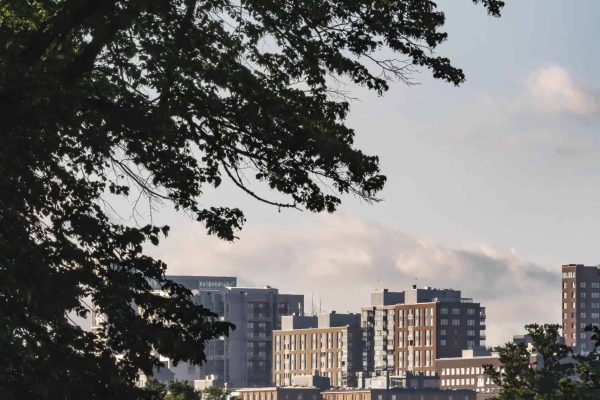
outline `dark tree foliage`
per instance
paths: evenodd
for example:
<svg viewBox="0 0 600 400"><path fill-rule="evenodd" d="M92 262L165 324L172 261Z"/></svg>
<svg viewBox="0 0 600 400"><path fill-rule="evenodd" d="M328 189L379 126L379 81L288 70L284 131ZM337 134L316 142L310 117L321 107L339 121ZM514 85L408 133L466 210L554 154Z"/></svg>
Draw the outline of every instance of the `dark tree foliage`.
<svg viewBox="0 0 600 400"><path fill-rule="evenodd" d="M140 370L148 375L159 362L156 353L197 364L204 360L204 341L227 333L231 325L216 320L211 312L190 302L191 292L165 279L165 264L143 254L142 247L148 241L156 245L169 227L141 226L110 217L108 196L139 196L150 201L163 200L205 224L208 233L230 241L245 220L240 209L200 204L199 199L207 188L220 186L224 176L254 198L278 206L333 212L340 203L339 195L350 193L372 202L384 184L377 157L365 155L353 146L354 132L343 123L350 107L335 82L350 81L381 93L388 89L388 79L407 80L412 68L425 67L436 77L457 85L465 79L462 71L431 51L448 37L441 29L445 18L432 0L302 0L298 1L160 0L4 0L0 2L0 336L0 387L4 399L134 398L141 393L133 384ZM107 318L104 331L97 335L85 332L69 321L68 313L88 314L84 299L90 299ZM497 17L504 3L497 0L472 0ZM268 200L251 182L262 182L269 193L280 193L285 200ZM162 287L163 296L152 292L151 281Z"/></svg>
<svg viewBox="0 0 600 400"><path fill-rule="evenodd" d="M598 372L598 365L592 361L598 359L595 349L590 355L583 356L573 355L571 348L561 343L560 326L549 324L540 325L532 324L525 327L532 340L532 347L522 343L509 343L498 349L503 370L498 371L491 365L484 366L485 372L501 389L500 393L493 398L500 400L583 400L600 398L600 385L591 378L594 371Z"/></svg>
<svg viewBox="0 0 600 400"><path fill-rule="evenodd" d="M144 386L146 392L145 396L147 400L164 400L167 393L167 389L165 385L153 378L151 378L146 381L145 388Z"/></svg>
<svg viewBox="0 0 600 400"><path fill-rule="evenodd" d="M202 400L239 400L239 396L234 396L229 392L225 389L216 387L209 387L204 389L201 393Z"/></svg>
<svg viewBox="0 0 600 400"><path fill-rule="evenodd" d="M167 395L164 398L164 400L200 400L201 396L200 392L196 391L190 383L186 381L173 381L169 383Z"/></svg>

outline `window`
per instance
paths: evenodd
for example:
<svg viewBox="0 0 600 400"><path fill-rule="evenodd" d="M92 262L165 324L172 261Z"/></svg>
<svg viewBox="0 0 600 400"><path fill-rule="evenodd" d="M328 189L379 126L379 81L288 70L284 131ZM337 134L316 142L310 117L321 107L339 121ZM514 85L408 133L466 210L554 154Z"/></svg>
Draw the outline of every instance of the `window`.
<svg viewBox="0 0 600 400"><path fill-rule="evenodd" d="M592 312L591 314L591 318L594 319L600 319L600 313L596 312Z"/></svg>
<svg viewBox="0 0 600 400"><path fill-rule="evenodd" d="M440 346L446 346L446 339L440 339Z"/></svg>
<svg viewBox="0 0 600 400"><path fill-rule="evenodd" d="M460 313L460 309L458 308L453 308L452 310L452 314L455 315L459 315Z"/></svg>
<svg viewBox="0 0 600 400"><path fill-rule="evenodd" d="M586 303L585 302L581 302L580 304L580 308L586 308Z"/></svg>
<svg viewBox="0 0 600 400"><path fill-rule="evenodd" d="M440 310L440 314L445 315L449 314L448 313L448 309L444 307L443 306Z"/></svg>
<svg viewBox="0 0 600 400"><path fill-rule="evenodd" d="M563 303L563 309L567 309L567 303L565 303L567 302Z"/></svg>
<svg viewBox="0 0 600 400"><path fill-rule="evenodd" d="M567 293L565 292L563 292L563 298L566 299L567 297Z"/></svg>
<svg viewBox="0 0 600 400"><path fill-rule="evenodd" d="M594 299L600 298L600 292L592 292L591 294L591 298L596 298Z"/></svg>
<svg viewBox="0 0 600 400"><path fill-rule="evenodd" d="M571 271L572 272L563 272L563 278L574 278L575 276L575 272Z"/></svg>
<svg viewBox="0 0 600 400"><path fill-rule="evenodd" d="M468 315L475 315L475 309L473 308L469 308L468 311Z"/></svg>
<svg viewBox="0 0 600 400"><path fill-rule="evenodd" d="M581 332L583 333L580 333L580 339L587 339L587 334L585 332Z"/></svg>
<svg viewBox="0 0 600 400"><path fill-rule="evenodd" d="M580 318L587 318L587 316L586 312L581 312L580 314Z"/></svg>
<svg viewBox="0 0 600 400"><path fill-rule="evenodd" d="M586 288L586 282L580 282L580 287L582 288Z"/></svg>
<svg viewBox="0 0 600 400"><path fill-rule="evenodd" d="M580 298L586 298L586 292L580 292Z"/></svg>
<svg viewBox="0 0 600 400"><path fill-rule="evenodd" d="M591 285L592 288L600 288L600 282L592 282Z"/></svg>
<svg viewBox="0 0 600 400"><path fill-rule="evenodd" d="M452 325L455 326L460 326L460 320L458 319L452 319Z"/></svg>
<svg viewBox="0 0 600 400"><path fill-rule="evenodd" d="M475 320L473 319L468 319L467 321L467 325L470 326L475 326Z"/></svg>
<svg viewBox="0 0 600 400"><path fill-rule="evenodd" d="M440 320L440 325L448 325L448 319L443 318L443 319Z"/></svg>
<svg viewBox="0 0 600 400"><path fill-rule="evenodd" d="M591 308L596 308L594 309L600 308L600 303L596 302L592 302L591 304Z"/></svg>

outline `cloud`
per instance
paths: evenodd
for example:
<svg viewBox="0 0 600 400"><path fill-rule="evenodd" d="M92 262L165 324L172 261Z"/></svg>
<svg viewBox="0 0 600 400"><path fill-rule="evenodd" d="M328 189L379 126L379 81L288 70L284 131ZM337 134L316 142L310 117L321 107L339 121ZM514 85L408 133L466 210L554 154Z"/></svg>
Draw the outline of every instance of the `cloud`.
<svg viewBox="0 0 600 400"><path fill-rule="evenodd" d="M370 294L373 289L385 287L394 290L403 290L416 282L421 286L448 287L462 290L464 297L472 297L487 308L488 344L502 344L514 334L522 333L524 324L531 322L560 322L560 274L520 259L513 249L502 250L480 243L465 244L462 249L451 249L433 241L420 239L375 223L370 223L347 214L330 215L305 215L302 223L286 227L279 225L264 225L247 228L240 241L233 244L207 237L199 224L184 231L175 232L153 253L166 261L172 274L213 274L238 276L240 284L256 286L272 285L284 292L304 294L308 311L313 296L316 309L321 301L325 310L356 311L370 302Z"/></svg>
<svg viewBox="0 0 600 400"><path fill-rule="evenodd" d="M550 65L531 72L523 83L514 92L480 94L465 101L459 101L449 105L449 111L441 118L435 120L432 124L434 132L454 140L463 147L476 149L480 155L482 151L503 151L506 158L514 158L517 152L523 155L541 154L559 161L564 160L572 164L573 160L585 163L585 169L589 168L589 163L598 163L597 153L600 148L600 140L595 129L600 115L600 92L595 88L578 83L565 68L557 65ZM424 134L431 135L430 131L424 131Z"/></svg>
<svg viewBox="0 0 600 400"><path fill-rule="evenodd" d="M539 111L550 113L567 113L583 115L596 114L600 111L600 103L597 97L593 96L588 90L576 84L570 74L563 68L557 65L551 65L534 72L530 77L528 84L529 95L533 106Z"/></svg>

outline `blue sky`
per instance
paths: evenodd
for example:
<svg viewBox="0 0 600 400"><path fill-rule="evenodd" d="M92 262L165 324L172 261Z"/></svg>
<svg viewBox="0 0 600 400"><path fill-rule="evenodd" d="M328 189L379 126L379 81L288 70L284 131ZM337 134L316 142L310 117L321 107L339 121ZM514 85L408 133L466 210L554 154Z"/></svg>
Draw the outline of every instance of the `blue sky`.
<svg viewBox="0 0 600 400"><path fill-rule="evenodd" d="M598 247L600 219L600 116L599 79L600 1L509 0L501 19L492 18L466 0L443 0L439 7L447 12L448 41L437 50L466 71L467 82L459 88L432 79L425 71L414 76L419 85L408 87L396 83L382 98L352 86L352 95L358 98L347 121L357 132L357 145L369 153L379 155L388 181L380 204L367 205L349 196L337 216L316 216L305 212L281 211L259 204L231 186L207 195L202 203L240 206L249 218L238 244L221 243L205 236L202 228L187 218L165 209L154 221L172 225L172 236L151 252L167 261L171 273L225 273L238 275L245 284L270 284L289 292L314 293L327 309L352 310L367 304L369 291L378 286L402 289L413 283L459 288L488 307L489 344L502 343L528 322L560 322L560 264L574 262L592 264L600 262Z"/></svg>

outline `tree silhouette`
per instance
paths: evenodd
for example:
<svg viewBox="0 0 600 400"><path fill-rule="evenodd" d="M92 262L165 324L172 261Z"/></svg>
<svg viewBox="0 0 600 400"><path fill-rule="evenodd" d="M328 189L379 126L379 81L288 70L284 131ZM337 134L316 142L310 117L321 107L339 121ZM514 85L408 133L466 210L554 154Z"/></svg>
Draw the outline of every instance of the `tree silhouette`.
<svg viewBox="0 0 600 400"><path fill-rule="evenodd" d="M552 324L530 324L525 327L531 338L531 347L523 343L509 343L498 349L503 370L497 370L491 365L484 366L485 373L500 387L500 393L493 399L504 400L589 400L600 398L600 385L598 385L598 355L594 352L587 356L574 355L571 348L562 343L559 330L561 326Z"/></svg>
<svg viewBox="0 0 600 400"><path fill-rule="evenodd" d="M218 321L208 309L192 304L190 291L165 279L165 264L144 254L141 247L148 241L155 245L169 230L168 226L140 225L113 217L112 202L121 196L136 202L166 202L205 225L208 233L232 241L245 220L240 209L200 203L204 191L228 179L250 196L274 206L333 212L339 204L341 195L349 193L373 202L385 183L376 158L353 147L354 131L344 124L350 102L336 82L353 82L383 94L391 78L409 82L412 68L428 68L435 77L458 85L465 79L462 71L431 51L448 37L441 29L445 17L432 0L301 1L154 0L6 0L0 3L0 318L0 385L6 398L134 398L141 392L133 385L140 370L150 375L160 353L176 361L203 362L205 341L228 333L231 325ZM87 298L107 317L101 333L85 332L68 319L71 312L88 315ZM497 17L504 2L496 0L473 0Z"/></svg>

